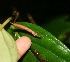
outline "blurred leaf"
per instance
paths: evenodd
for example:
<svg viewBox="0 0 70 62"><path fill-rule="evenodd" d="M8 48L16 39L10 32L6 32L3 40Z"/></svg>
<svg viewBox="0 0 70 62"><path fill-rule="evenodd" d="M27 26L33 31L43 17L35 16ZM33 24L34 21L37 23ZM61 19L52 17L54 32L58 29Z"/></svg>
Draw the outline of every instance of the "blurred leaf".
<svg viewBox="0 0 70 62"><path fill-rule="evenodd" d="M67 37L67 33L70 32L70 21L68 20L69 18L69 16L57 16L56 18L52 19L47 23L46 23L41 26L50 32L54 35L59 39L62 41L64 41L64 43L67 42L70 44L70 42L69 41L65 41L65 40Z"/></svg>
<svg viewBox="0 0 70 62"><path fill-rule="evenodd" d="M70 22L66 20L70 17L68 16L58 16L56 17L55 18L50 20L49 23L45 23L42 27L49 31L50 32L54 35L58 37L60 34L68 30L70 30Z"/></svg>

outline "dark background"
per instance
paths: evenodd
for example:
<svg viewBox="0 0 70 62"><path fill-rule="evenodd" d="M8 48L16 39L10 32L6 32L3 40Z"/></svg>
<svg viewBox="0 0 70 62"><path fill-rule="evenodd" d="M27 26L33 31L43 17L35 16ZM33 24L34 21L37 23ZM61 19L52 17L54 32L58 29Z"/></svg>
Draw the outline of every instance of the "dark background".
<svg viewBox="0 0 70 62"><path fill-rule="evenodd" d="M48 23L47 22L51 21L53 18L57 17L58 20L58 17L56 16L61 16L68 15L69 17L69 22L70 20L70 0L65 0L67 1L63 0L58 1L60 0L36 0L38 1L34 0L0 0L0 21L1 23L5 21L7 18L11 16L13 11L12 7L14 7L19 11L20 15L18 19L18 21L25 21L29 22L29 20L27 16L28 12L31 16L32 14L32 16L37 24L45 28L47 29L45 30L47 30L53 34L54 34L57 38L58 36L59 35L56 36L55 34L56 31L56 35L58 32L60 36L62 34L58 31L60 30L61 32L60 28L61 29L63 30L66 26L69 26L65 23L67 22L61 23L60 22L57 26L55 23L53 27L53 24L48 25L44 25ZM64 34L68 37L64 39L64 42L69 40L69 42L70 42L69 38L70 40L70 32L66 32L69 33L69 34ZM70 43L68 44L67 44L69 47L70 48ZM59 29L57 28L58 26L59 28Z"/></svg>
<svg viewBox="0 0 70 62"><path fill-rule="evenodd" d="M27 21L27 17L26 14L28 13L32 15L36 23L40 24L44 23L55 16L61 15L65 15L66 14L67 15L68 14L69 16L70 12L70 0L65 0L67 1L63 0L58 1L60 0L36 0L38 1L34 0L0 0L0 18L9 18L7 17L11 16L13 9L12 11L12 7L16 7L17 9L20 13L21 18L25 20L26 21Z"/></svg>

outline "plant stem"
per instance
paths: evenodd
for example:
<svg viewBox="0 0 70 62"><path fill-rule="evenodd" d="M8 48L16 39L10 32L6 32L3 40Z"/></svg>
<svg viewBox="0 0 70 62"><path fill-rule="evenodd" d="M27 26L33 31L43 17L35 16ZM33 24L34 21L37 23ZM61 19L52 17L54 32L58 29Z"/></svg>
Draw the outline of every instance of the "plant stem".
<svg viewBox="0 0 70 62"><path fill-rule="evenodd" d="M1 26L0 30L2 30L6 24L12 20L12 17L9 17Z"/></svg>
<svg viewBox="0 0 70 62"><path fill-rule="evenodd" d="M27 16L31 23L36 24L37 25L33 18L30 14L27 14Z"/></svg>

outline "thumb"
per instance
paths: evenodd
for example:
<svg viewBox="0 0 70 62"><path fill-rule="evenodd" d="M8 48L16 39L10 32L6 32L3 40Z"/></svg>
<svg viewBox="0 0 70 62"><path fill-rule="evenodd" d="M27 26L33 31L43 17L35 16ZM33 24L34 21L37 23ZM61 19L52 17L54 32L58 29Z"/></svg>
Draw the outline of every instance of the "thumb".
<svg viewBox="0 0 70 62"><path fill-rule="evenodd" d="M30 38L26 36L24 36L20 37L20 38L16 40L16 44L18 49L18 59L20 59L30 47L31 46L31 42Z"/></svg>

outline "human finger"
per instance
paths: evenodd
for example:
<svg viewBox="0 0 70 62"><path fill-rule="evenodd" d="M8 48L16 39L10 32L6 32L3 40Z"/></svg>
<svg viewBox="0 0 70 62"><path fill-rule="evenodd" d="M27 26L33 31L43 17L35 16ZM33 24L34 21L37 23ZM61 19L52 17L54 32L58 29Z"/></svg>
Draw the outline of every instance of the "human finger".
<svg viewBox="0 0 70 62"><path fill-rule="evenodd" d="M23 36L18 39L16 41L17 46L18 50L18 58L19 60L22 56L23 55L24 55L26 51L30 48L31 44L31 39L30 38L26 36Z"/></svg>

